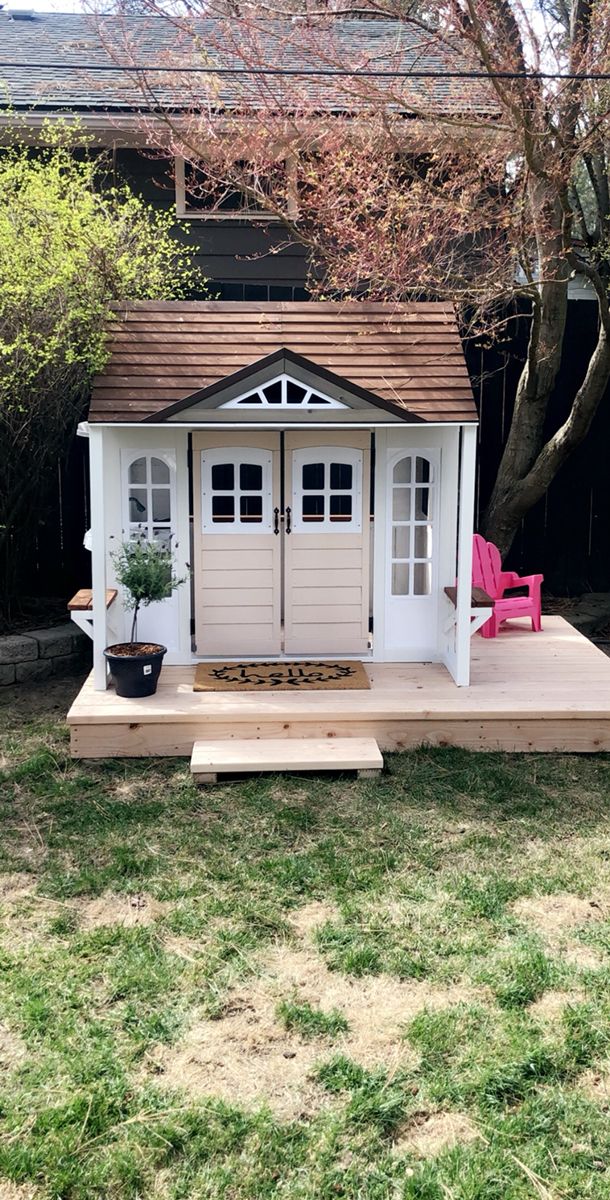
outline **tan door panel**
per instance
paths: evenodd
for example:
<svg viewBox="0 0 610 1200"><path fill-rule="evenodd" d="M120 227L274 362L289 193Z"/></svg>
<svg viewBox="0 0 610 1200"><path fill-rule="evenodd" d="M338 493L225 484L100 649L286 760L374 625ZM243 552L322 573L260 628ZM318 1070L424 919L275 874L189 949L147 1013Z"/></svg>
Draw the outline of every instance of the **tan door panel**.
<svg viewBox="0 0 610 1200"><path fill-rule="evenodd" d="M369 477L370 433L362 431L295 432L285 433L285 631L284 648L287 654L330 655L345 653L366 653L369 646Z"/></svg>
<svg viewBox="0 0 610 1200"><path fill-rule="evenodd" d="M240 432L230 435L203 431L193 434L195 620L196 653L207 656L274 655L281 653L281 551L278 516L280 500L280 435L276 432Z"/></svg>

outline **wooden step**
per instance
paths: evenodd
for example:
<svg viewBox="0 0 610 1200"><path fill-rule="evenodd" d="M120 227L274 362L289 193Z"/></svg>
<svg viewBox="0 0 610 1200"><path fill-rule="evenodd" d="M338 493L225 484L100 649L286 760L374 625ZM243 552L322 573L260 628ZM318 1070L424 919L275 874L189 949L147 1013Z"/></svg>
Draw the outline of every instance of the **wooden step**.
<svg viewBox="0 0 610 1200"><path fill-rule="evenodd" d="M360 778L378 774L383 766L383 759L376 740L370 737L329 738L237 739L214 741L199 740L194 743L191 759L191 772L196 783L216 783L218 774L235 773L255 773L267 771L319 771L356 770Z"/></svg>

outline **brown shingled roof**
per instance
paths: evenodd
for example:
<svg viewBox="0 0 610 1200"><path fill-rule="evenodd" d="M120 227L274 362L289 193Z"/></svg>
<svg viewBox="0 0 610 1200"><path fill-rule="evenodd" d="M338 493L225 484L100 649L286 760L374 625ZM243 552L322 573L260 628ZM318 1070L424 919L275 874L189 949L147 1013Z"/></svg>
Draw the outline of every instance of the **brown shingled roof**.
<svg viewBox="0 0 610 1200"><path fill-rule="evenodd" d="M419 302L396 305L362 302L278 302L260 303L198 301L190 302L142 302L123 308L110 333L110 357L106 371L95 379L89 417L90 421L128 422L164 417L164 409L210 387L280 350L289 350L383 401L405 415L405 411L429 422L474 421L477 415L455 315L450 304Z"/></svg>

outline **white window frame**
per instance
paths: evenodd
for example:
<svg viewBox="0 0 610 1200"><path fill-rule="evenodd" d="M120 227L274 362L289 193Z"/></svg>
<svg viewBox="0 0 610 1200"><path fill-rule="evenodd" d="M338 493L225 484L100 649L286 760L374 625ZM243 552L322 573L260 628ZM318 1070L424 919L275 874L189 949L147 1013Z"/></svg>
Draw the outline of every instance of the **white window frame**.
<svg viewBox="0 0 610 1200"><path fill-rule="evenodd" d="M254 535L269 534L272 530L273 466L273 452L255 447L232 446L208 449L200 451L201 503L202 532L207 535L231 536L236 535ZM262 466L263 475L262 500L262 521L254 522L241 519L239 500L242 494L252 494L246 489L242 492L239 482L239 468L244 462ZM212 467L220 464L233 464L235 471L234 487L223 492L212 491ZM212 497L219 494L232 495L234 499L234 521L212 521Z"/></svg>
<svg viewBox="0 0 610 1200"><path fill-rule="evenodd" d="M349 534L362 532L362 479L364 454L361 449L333 445L328 446L300 448L292 451L292 528L295 533L316 535L320 533ZM325 515L323 521L303 520L301 514L301 500L305 492L301 485L303 465L323 462L325 466L325 483L323 488L311 490L311 494L325 495ZM350 520L330 520L330 496L334 494L352 495L352 515ZM353 472L351 489L335 489L330 486L330 463L350 464Z"/></svg>
<svg viewBox="0 0 610 1200"><path fill-rule="evenodd" d="M422 449L401 449L390 456L388 467L388 495L387 502L389 538L387 561L387 595L391 601L428 599L436 591L438 526L438 506L439 470L437 454L430 450ZM409 520L394 520L393 509L394 493L395 489L407 491L410 497ZM409 554L405 557L395 557L393 553L393 533L395 528L407 528L409 532ZM431 552L425 557L415 555L415 529L431 528ZM392 586L394 565L407 565L409 569L409 587L407 592L394 592ZM430 589L425 592L414 592L415 569L416 565L428 565L430 569ZM418 519L415 515L416 489L427 486L429 499L429 510L426 518ZM411 459L411 482L403 484L394 482L394 470L403 459ZM417 482L415 478L416 461L419 457L429 463L430 477L428 481Z"/></svg>
<svg viewBox="0 0 610 1200"><path fill-rule="evenodd" d="M121 459L123 528L126 539L144 535L148 541L154 541L154 528L168 529L170 536L170 546L176 536L176 454L172 450L141 449L122 451ZM169 521L153 521L152 504L152 488L168 490L170 499L170 514ZM130 507L130 491L132 487L147 491L147 519L143 521L134 521L131 516ZM169 468L169 484L152 484L151 459L158 459ZM146 484L131 483L129 477L130 468L140 458L146 459Z"/></svg>
<svg viewBox="0 0 610 1200"><path fill-rule="evenodd" d="M320 389L311 386L287 374L283 373L256 387L249 388L238 396L220 405L221 409L236 409L260 411L264 408L268 411L286 410L291 411L297 411L301 409L325 411L329 409L347 409L346 405L332 397ZM289 382L305 390L305 396L297 403L289 403L287 399L287 386ZM281 403L273 403L268 401L265 394L266 389L278 383L281 383ZM247 403L247 398L255 393L259 398L260 402ZM324 403L318 403L311 397L320 396Z"/></svg>
<svg viewBox="0 0 610 1200"><path fill-rule="evenodd" d="M176 212L177 218L213 222L228 222L243 221L253 223L261 222L281 224L283 218L275 212L263 209L245 208L241 210L206 211L189 207L186 185L186 166L184 157L176 156L174 162ZM284 158L288 179L288 192L286 218L292 221L296 220L298 214L297 195L296 160L291 154Z"/></svg>

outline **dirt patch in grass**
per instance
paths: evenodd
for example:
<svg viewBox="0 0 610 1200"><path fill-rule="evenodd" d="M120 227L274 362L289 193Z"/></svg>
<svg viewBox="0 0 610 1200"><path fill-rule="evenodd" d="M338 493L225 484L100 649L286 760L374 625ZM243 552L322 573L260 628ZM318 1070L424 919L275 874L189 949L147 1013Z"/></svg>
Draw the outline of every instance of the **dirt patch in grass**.
<svg viewBox="0 0 610 1200"><path fill-rule="evenodd" d="M295 933L302 938L309 938L316 929L329 922L339 920L339 913L335 906L319 901L313 901L290 914L290 924Z"/></svg>
<svg viewBox="0 0 610 1200"><path fill-rule="evenodd" d="M35 882L32 876L26 873L11 873L0 876L0 905L12 905L31 895L34 889Z"/></svg>
<svg viewBox="0 0 610 1200"><path fill-rule="evenodd" d="M562 935L582 926L591 920L598 921L604 917L608 909L607 900L586 899L566 893L537 897L522 897L513 904L513 912L519 918L533 925L538 932L550 941L559 939Z"/></svg>
<svg viewBox="0 0 610 1200"><path fill-rule="evenodd" d="M71 906L77 914L80 929L90 930L105 926L118 924L129 927L151 924L168 911L173 906L168 902L157 900L143 893L124 895L107 893L98 897L86 900L79 900Z"/></svg>
<svg viewBox="0 0 610 1200"><path fill-rule="evenodd" d="M610 1061L598 1067L588 1069L578 1079L577 1084L587 1097L606 1108L610 1106Z"/></svg>
<svg viewBox="0 0 610 1200"><path fill-rule="evenodd" d="M568 1005L580 1003L583 998L583 992L565 992L550 989L528 1007L529 1014L536 1019L545 1022L554 1022L560 1020L563 1012Z"/></svg>
<svg viewBox="0 0 610 1200"><path fill-rule="evenodd" d="M0 1180L0 1200L34 1200L38 1194L37 1190L30 1185L23 1184L19 1185L9 1181L4 1180Z"/></svg>
<svg viewBox="0 0 610 1200"><path fill-rule="evenodd" d="M409 1153L424 1158L434 1157L446 1149L471 1142L482 1136L472 1121L464 1114L457 1112L438 1112L417 1115L400 1133L393 1145L393 1152L400 1155Z"/></svg>
<svg viewBox="0 0 610 1200"><path fill-rule="evenodd" d="M533 927L552 951L561 952L569 964L581 969L596 969L602 964L602 958L596 950L581 943L570 934L592 922L597 922L605 918L610 910L610 904L606 895L591 899L580 897L567 893L536 897L522 897L511 907L514 915Z"/></svg>
<svg viewBox="0 0 610 1200"><path fill-rule="evenodd" d="M457 986L445 990L421 981L404 981L385 975L354 978L330 971L319 954L306 942L295 948L282 942L273 948L260 963L260 973L254 981L231 992L220 1019L197 1021L177 1048L159 1047L153 1055L153 1063L167 1085L185 1089L195 1095L212 1094L245 1108L267 1104L279 1118L290 1119L311 1115L330 1100L311 1077L316 1064L334 1053L344 1053L366 1068L382 1067L390 1071L417 1064L414 1051L403 1039L404 1026L423 1008L439 1008L480 998L480 992ZM280 1000L289 1000L328 1012L336 1009L347 1019L349 1030L332 1039L318 1038L304 1040L295 1029L286 1030L275 1013ZM292 921L293 927L310 930L334 912L325 906L308 906Z"/></svg>
<svg viewBox="0 0 610 1200"><path fill-rule="evenodd" d="M21 1038L0 1021L0 1067L4 1070L12 1070L18 1067L25 1057L27 1052L26 1047Z"/></svg>

